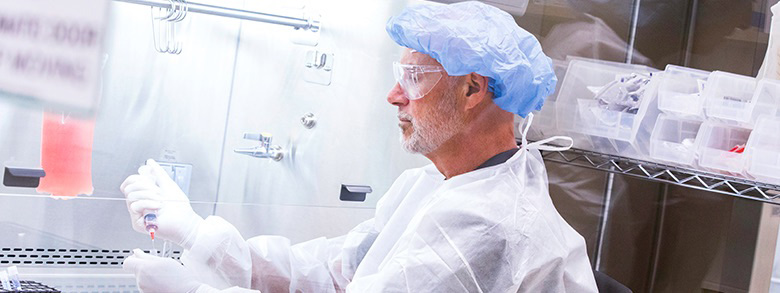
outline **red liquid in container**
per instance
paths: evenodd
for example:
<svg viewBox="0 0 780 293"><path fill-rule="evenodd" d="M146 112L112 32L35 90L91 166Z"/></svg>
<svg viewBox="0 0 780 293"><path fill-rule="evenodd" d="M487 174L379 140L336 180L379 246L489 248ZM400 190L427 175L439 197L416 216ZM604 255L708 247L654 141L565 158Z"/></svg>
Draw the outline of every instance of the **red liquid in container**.
<svg viewBox="0 0 780 293"><path fill-rule="evenodd" d="M42 132L41 165L47 175L41 179L37 192L42 193L48 193L54 196L75 196L79 194L91 195L93 191L91 172L91 162L93 138L95 119L84 120L66 116L62 114L44 113Z"/></svg>

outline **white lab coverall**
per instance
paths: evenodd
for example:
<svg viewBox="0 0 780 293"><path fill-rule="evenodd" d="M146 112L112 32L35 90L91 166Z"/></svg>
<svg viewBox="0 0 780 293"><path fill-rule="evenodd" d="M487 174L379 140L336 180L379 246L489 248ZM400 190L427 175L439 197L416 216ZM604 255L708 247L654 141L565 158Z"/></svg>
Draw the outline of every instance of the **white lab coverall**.
<svg viewBox="0 0 780 293"><path fill-rule="evenodd" d="M208 217L200 227L193 246L182 257L183 263L197 273L202 280L218 288L236 286L268 292L566 292L597 292L583 238L564 221L554 207L548 194L546 172L539 150L521 149L505 163L473 171L445 180L433 165L405 171L394 183L377 205L375 217L360 224L346 235L332 239L320 238L294 245L288 239L277 236L260 236L245 241L234 227L219 217ZM219 292L243 292L248 290L233 287ZM215 291L202 287L199 292Z"/></svg>

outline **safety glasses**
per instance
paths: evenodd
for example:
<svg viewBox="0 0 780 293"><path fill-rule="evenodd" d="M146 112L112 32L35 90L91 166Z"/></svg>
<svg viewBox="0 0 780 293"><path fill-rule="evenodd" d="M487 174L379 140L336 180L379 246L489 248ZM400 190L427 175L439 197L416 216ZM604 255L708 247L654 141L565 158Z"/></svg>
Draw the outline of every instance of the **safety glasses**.
<svg viewBox="0 0 780 293"><path fill-rule="evenodd" d="M398 83L408 99L412 100L416 100L421 98L428 94L443 77L445 71L442 67L433 65L412 65L395 62L393 64L393 70L395 79Z"/></svg>

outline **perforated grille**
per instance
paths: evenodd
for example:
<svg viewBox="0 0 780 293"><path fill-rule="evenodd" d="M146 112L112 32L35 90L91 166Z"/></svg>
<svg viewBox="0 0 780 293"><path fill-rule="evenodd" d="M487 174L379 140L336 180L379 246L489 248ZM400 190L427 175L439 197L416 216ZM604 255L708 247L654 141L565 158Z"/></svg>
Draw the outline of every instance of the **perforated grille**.
<svg viewBox="0 0 780 293"><path fill-rule="evenodd" d="M63 292L72 293L137 293L139 292L137 288L134 277L133 279L125 280L114 279L101 282L94 279L84 280L80 280L82 284L55 284L55 287Z"/></svg>
<svg viewBox="0 0 780 293"><path fill-rule="evenodd" d="M10 265L39 266L86 267L121 267L123 260L132 253L130 250L117 250L83 249L49 248L6 248L0 248L0 266ZM179 259L181 251L173 251L172 258Z"/></svg>
<svg viewBox="0 0 780 293"><path fill-rule="evenodd" d="M98 292L103 293L135 293L139 292L135 284L122 284L118 285L83 285L63 286L59 287L63 292L76 293L94 293Z"/></svg>

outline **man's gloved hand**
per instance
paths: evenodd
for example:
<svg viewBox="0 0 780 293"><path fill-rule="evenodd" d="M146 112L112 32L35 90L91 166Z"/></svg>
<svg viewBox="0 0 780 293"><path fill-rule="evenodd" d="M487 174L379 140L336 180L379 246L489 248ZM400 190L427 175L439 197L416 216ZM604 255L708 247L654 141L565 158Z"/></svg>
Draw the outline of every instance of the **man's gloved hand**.
<svg viewBox="0 0 780 293"><path fill-rule="evenodd" d="M168 258L163 258L147 254L139 249L134 249L132 255L126 258L123 263L124 270L135 274L138 287L141 292L170 292L193 293L197 291L203 284L196 280L192 272L175 260Z"/></svg>
<svg viewBox="0 0 780 293"><path fill-rule="evenodd" d="M156 232L157 237L170 241L186 249L190 249L197 233L197 230L203 219L194 212L186 195L160 166L155 161L150 159L147 163L138 170L139 174L129 176L122 184L120 188L127 198L127 205L131 218L133 229L142 233L146 233L144 222L144 215L152 212L157 214L157 222L158 228Z"/></svg>

